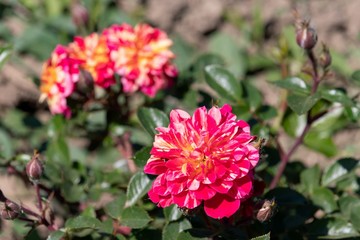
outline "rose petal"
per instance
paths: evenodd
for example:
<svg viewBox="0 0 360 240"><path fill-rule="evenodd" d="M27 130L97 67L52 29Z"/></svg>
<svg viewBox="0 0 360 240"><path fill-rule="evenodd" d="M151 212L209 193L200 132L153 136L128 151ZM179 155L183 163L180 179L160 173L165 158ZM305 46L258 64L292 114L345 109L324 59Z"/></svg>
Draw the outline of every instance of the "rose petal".
<svg viewBox="0 0 360 240"><path fill-rule="evenodd" d="M231 216L239 209L240 205L240 200L231 198L226 195L221 194L217 194L212 198L204 202L204 209L207 215L211 217L216 219L220 219L225 217L229 217Z"/></svg>

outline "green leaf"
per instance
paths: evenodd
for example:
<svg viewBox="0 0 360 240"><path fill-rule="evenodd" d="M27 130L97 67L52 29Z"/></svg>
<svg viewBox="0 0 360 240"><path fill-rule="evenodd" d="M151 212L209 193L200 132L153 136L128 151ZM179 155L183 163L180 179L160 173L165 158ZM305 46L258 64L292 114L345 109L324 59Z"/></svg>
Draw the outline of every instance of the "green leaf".
<svg viewBox="0 0 360 240"><path fill-rule="evenodd" d="M358 168L358 161L354 159L350 158L345 158L337 161L333 164L325 169L322 177L322 181L321 181L323 186L328 186L333 183L335 183L340 180L344 178L348 174L353 171L357 166Z"/></svg>
<svg viewBox="0 0 360 240"><path fill-rule="evenodd" d="M145 147L135 153L134 160L135 164L140 168L143 168L146 164L151 155L150 156L150 152L152 148L153 147Z"/></svg>
<svg viewBox="0 0 360 240"><path fill-rule="evenodd" d="M217 65L210 65L205 67L205 77L206 81L218 94L227 99L235 102L237 101L241 101L242 99L242 89L240 84L230 72L222 67Z"/></svg>
<svg viewBox="0 0 360 240"><path fill-rule="evenodd" d="M0 47L0 71L2 67L7 61L11 55L12 53L12 46L8 45Z"/></svg>
<svg viewBox="0 0 360 240"><path fill-rule="evenodd" d="M344 178L336 182L336 189L340 191L343 191L351 193L356 192L360 190L360 183L358 178L356 175L356 171L352 172Z"/></svg>
<svg viewBox="0 0 360 240"><path fill-rule="evenodd" d="M30 131L30 130L25 124L24 120L26 116L27 115L23 112L16 109L9 109L6 113L2 118L2 122L9 132L17 136L23 136L27 135Z"/></svg>
<svg viewBox="0 0 360 240"><path fill-rule="evenodd" d="M59 40L58 36L56 36L48 29L42 24L37 24L35 25L31 25L22 32L21 36L17 37L13 47L18 51L24 52L28 52L34 55L41 60L45 60L50 57L50 54L53 50L58 43L59 45Z"/></svg>
<svg viewBox="0 0 360 240"><path fill-rule="evenodd" d="M152 183L150 179L146 174L141 171L142 172L137 172L130 180L127 191L127 201L126 205L128 206L132 206L133 205L147 193L151 187Z"/></svg>
<svg viewBox="0 0 360 240"><path fill-rule="evenodd" d="M88 113L87 115L86 124L86 129L89 131L93 132L100 131L104 131L106 128L107 122L106 115L106 111L104 110L96 110L98 111L93 111Z"/></svg>
<svg viewBox="0 0 360 240"><path fill-rule="evenodd" d="M206 53L199 56L194 63L194 73L196 81L200 82L205 81L205 75L204 68L209 65L219 65L223 66L224 64L224 60L218 55L210 53Z"/></svg>
<svg viewBox="0 0 360 240"><path fill-rule="evenodd" d="M270 236L270 232L264 235L253 238L250 240L270 240L271 239Z"/></svg>
<svg viewBox="0 0 360 240"><path fill-rule="evenodd" d="M360 205L360 199L357 197L349 195L350 196L343 196L339 199L338 203L339 203L340 210L342 214L345 218L349 220L354 207L355 206Z"/></svg>
<svg viewBox="0 0 360 240"><path fill-rule="evenodd" d="M355 83L360 85L360 70L356 70L356 71L352 73L351 78L354 82Z"/></svg>
<svg viewBox="0 0 360 240"><path fill-rule="evenodd" d="M189 66L190 61L189 60L193 58L194 49L185 41L182 38L178 37L174 37L173 39L172 37L173 43L172 50L176 56L174 62L178 69L180 73L181 73L186 70Z"/></svg>
<svg viewBox="0 0 360 240"><path fill-rule="evenodd" d="M106 213L110 216L115 219L119 219L119 216L120 218L122 212L125 205L126 199L126 195L122 193L120 193L118 197L114 200L106 205L104 209Z"/></svg>
<svg viewBox="0 0 360 240"><path fill-rule="evenodd" d="M167 127L169 123L169 119L167 115L163 112L157 109L153 108L147 108L143 107L138 110L137 114L138 118L142 125L149 134L153 137L158 133L155 129L157 127Z"/></svg>
<svg viewBox="0 0 360 240"><path fill-rule="evenodd" d="M67 183L64 183L61 189L62 196L69 202L79 202L85 199L84 187L80 185L73 185L73 184L69 182L65 182Z"/></svg>
<svg viewBox="0 0 360 240"><path fill-rule="evenodd" d="M315 165L315 166L305 170L301 172L300 178L301 180L302 185L305 187L306 191L310 193L311 195L313 192L314 188L318 187L320 183L320 173L321 175L320 169L318 165Z"/></svg>
<svg viewBox="0 0 360 240"><path fill-rule="evenodd" d="M354 227L359 231L360 231L360 205L358 201L357 203L352 205L352 207L350 215L350 220Z"/></svg>
<svg viewBox="0 0 360 240"><path fill-rule="evenodd" d="M291 77L283 80L275 81L274 84L279 87L292 91L294 93L302 94L306 94L306 95L310 94L310 89L305 82L305 81L297 77Z"/></svg>
<svg viewBox="0 0 360 240"><path fill-rule="evenodd" d="M313 193L311 196L311 200L312 200L314 204L322 208L326 213L330 213L338 209L337 204L335 198L335 196L332 191L327 188L323 187L316 187L315 189L314 187Z"/></svg>
<svg viewBox="0 0 360 240"><path fill-rule="evenodd" d="M306 125L307 118L306 120L306 115L302 115L300 116L294 113L295 112L290 112L285 118L283 124L284 129L288 135L289 134L292 137L299 137Z"/></svg>
<svg viewBox="0 0 360 240"><path fill-rule="evenodd" d="M331 53L332 61L331 66L334 71L346 77L347 78L349 78L353 72L353 70L350 66L349 64L348 57L347 56L336 51L332 51Z"/></svg>
<svg viewBox="0 0 360 240"><path fill-rule="evenodd" d="M357 103L355 106L351 107L346 107L344 108L345 112L345 114L351 121L356 122L360 119L360 105Z"/></svg>
<svg viewBox="0 0 360 240"><path fill-rule="evenodd" d="M65 121L63 116L59 115L54 115L56 116L53 116L49 124L48 130L47 133L50 139L51 138L55 138L59 136L63 136L65 132Z"/></svg>
<svg viewBox="0 0 360 240"><path fill-rule="evenodd" d="M11 140L10 136L4 131L4 130L0 129L0 152L3 157L7 159L11 158L14 154L14 149Z"/></svg>
<svg viewBox="0 0 360 240"><path fill-rule="evenodd" d="M263 120L269 120L277 116L277 109L271 106L265 105L263 105L257 110L256 115Z"/></svg>
<svg viewBox="0 0 360 240"><path fill-rule="evenodd" d="M96 218L85 216L79 216L77 217L68 219L65 224L65 227L70 230L73 231L80 231L86 229L97 229L101 222Z"/></svg>
<svg viewBox="0 0 360 240"><path fill-rule="evenodd" d="M342 104L343 106L350 107L354 106L354 104L352 100L342 91L338 89L325 89L320 92L322 98L327 100L331 102L337 102Z"/></svg>
<svg viewBox="0 0 360 240"><path fill-rule="evenodd" d="M343 239L348 238L355 237L359 236L359 233L357 232L352 224L341 218L322 218L324 219L316 220L307 227L309 227L308 234L309 234L308 238L311 239L322 239L320 238L327 239Z"/></svg>
<svg viewBox="0 0 360 240"><path fill-rule="evenodd" d="M174 204L170 206L163 209L164 215L167 221L169 222L178 220L183 214L179 209L177 205Z"/></svg>
<svg viewBox="0 0 360 240"><path fill-rule="evenodd" d="M122 213L121 218L121 222L122 224L131 228L142 228L146 226L151 220L151 219L146 211L141 208L132 206L134 207L125 208Z"/></svg>
<svg viewBox="0 0 360 240"><path fill-rule="evenodd" d="M309 111L317 102L320 98L319 98L318 94L310 95L311 96L306 96L295 94L289 94L287 98L288 104L291 109L296 113L299 115L302 115Z"/></svg>
<svg viewBox="0 0 360 240"><path fill-rule="evenodd" d="M184 221L178 222L171 222L166 225L165 226L162 232L162 239L165 240L176 240L181 232L183 231L191 228L191 223L186 219L182 220Z"/></svg>
<svg viewBox="0 0 360 240"><path fill-rule="evenodd" d="M98 232L109 234L112 234L114 229L113 226L113 219L109 218L104 221L102 222L101 223L98 227ZM119 237L118 239L120 239ZM121 239L123 239L122 237Z"/></svg>
<svg viewBox="0 0 360 240"><path fill-rule="evenodd" d="M226 68L238 78L242 78L245 74L246 68L246 60L243 52L239 48L236 42L229 35L222 33L217 33L210 38L209 45L209 50L214 53L219 55L225 60L225 64Z"/></svg>
<svg viewBox="0 0 360 240"><path fill-rule="evenodd" d="M255 111L261 105L262 101L262 96L261 92L248 81L242 81L245 91L245 97L250 107L251 112L252 111Z"/></svg>
<svg viewBox="0 0 360 240"><path fill-rule="evenodd" d="M47 238L47 240L59 240L63 239L63 238L65 234L65 232L58 230L59 231L52 232Z"/></svg>
<svg viewBox="0 0 360 240"><path fill-rule="evenodd" d="M343 124L342 125L343 113L343 108L334 106L337 109L331 110L333 111L328 112L314 122L312 126L312 130L311 131L313 130L317 132L317 134L331 136L333 135L334 131L341 129L347 123Z"/></svg>
<svg viewBox="0 0 360 240"><path fill-rule="evenodd" d="M90 206L86 207L81 213L81 216L94 217L96 217L96 213L94 207Z"/></svg>
<svg viewBox="0 0 360 240"><path fill-rule="evenodd" d="M321 153L328 157L331 157L336 155L337 151L337 147L334 143L331 137L326 134L315 131L310 130L306 135L304 139L304 144L308 147Z"/></svg>

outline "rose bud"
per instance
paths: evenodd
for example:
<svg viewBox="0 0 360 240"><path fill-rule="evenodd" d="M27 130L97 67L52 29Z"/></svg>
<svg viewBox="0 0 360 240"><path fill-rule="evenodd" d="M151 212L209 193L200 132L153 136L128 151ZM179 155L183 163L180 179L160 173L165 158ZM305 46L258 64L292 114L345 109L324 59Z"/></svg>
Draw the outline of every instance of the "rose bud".
<svg viewBox="0 0 360 240"><path fill-rule="evenodd" d="M298 45L302 48L308 50L310 50L316 45L317 41L317 34L315 30L309 26L310 22L308 21L302 21L297 29L296 34L296 40Z"/></svg>
<svg viewBox="0 0 360 240"><path fill-rule="evenodd" d="M2 208L0 213L1 217L2 218L6 220L11 220L15 219L19 216L21 209L17 204L12 202L8 200L5 203L4 207Z"/></svg>
<svg viewBox="0 0 360 240"><path fill-rule="evenodd" d="M255 207L255 216L258 221L263 222L267 221L273 216L276 205L276 204L274 200L263 200L259 202L258 202Z"/></svg>
<svg viewBox="0 0 360 240"><path fill-rule="evenodd" d="M41 178L43 171L43 166L39 159L39 154L35 152L32 158L28 163L26 167L26 173L30 180L33 181L37 181Z"/></svg>
<svg viewBox="0 0 360 240"><path fill-rule="evenodd" d="M327 46L324 43L322 44L323 48L319 58L319 64L325 69L331 65L332 59L330 53L330 52Z"/></svg>

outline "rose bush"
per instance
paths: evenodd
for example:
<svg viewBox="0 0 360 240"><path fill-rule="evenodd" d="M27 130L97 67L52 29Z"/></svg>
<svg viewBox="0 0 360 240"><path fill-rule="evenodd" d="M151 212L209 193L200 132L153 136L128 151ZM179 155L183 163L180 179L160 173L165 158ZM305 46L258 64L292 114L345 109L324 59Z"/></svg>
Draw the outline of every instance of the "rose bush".
<svg viewBox="0 0 360 240"><path fill-rule="evenodd" d="M310 22L295 14L295 29L284 28L277 44L271 45L271 51L262 45L265 40L260 37L265 28L256 29L227 12L224 21L240 28L242 45L225 33L216 32L205 35L209 46L205 52L199 51L184 41L157 28L132 18L108 2L82 6L79 1L73 1L70 7L54 11L61 15L43 16L29 3L6 1L0 14L25 12L24 18L43 24L36 27L37 34L30 34L34 29L15 39L14 47L0 47L0 67L8 60L12 65L29 55L43 61L42 73L33 79L41 93L41 105L21 103L16 107L1 111L0 128L0 169L3 177L13 176L17 180L16 191L24 184L23 195L14 196L14 190L1 186L0 197L1 239L205 239L329 239L360 238L360 210L358 160L350 148L339 152L333 138L334 133L344 133L347 128L357 129L360 117L360 105L356 94L343 88L343 82L334 81L339 78L348 79L351 90L357 89L360 74L357 70L350 76L346 61L324 44L319 50L316 30ZM320 166L316 159L307 159L309 149L333 161ZM271 90L276 88L275 101L266 100ZM0 27L0 39L2 40L5 30ZM55 30L61 37L53 39ZM71 18L74 24L66 25Z"/></svg>

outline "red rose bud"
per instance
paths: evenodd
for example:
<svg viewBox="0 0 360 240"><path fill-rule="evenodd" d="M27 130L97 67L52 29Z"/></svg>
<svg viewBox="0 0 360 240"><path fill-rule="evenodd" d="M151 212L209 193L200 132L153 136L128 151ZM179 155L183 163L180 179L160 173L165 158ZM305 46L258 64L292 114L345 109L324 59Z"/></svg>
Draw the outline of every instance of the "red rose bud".
<svg viewBox="0 0 360 240"><path fill-rule="evenodd" d="M330 52L327 46L323 43L322 46L323 46L322 53L320 55L319 60L319 64L325 69L331 65L332 59L330 53Z"/></svg>
<svg viewBox="0 0 360 240"><path fill-rule="evenodd" d="M317 34L315 30L309 26L309 21L302 21L297 29L296 34L296 40L298 45L302 48L308 50L312 49L316 44L317 42Z"/></svg>
<svg viewBox="0 0 360 240"><path fill-rule="evenodd" d="M11 220L16 219L19 215L21 211L21 210L20 206L15 203L12 202L8 200L5 203L4 207L2 208L0 212L1 218L5 219L6 220Z"/></svg>
<svg viewBox="0 0 360 240"><path fill-rule="evenodd" d="M259 202L258 202L255 207L255 216L258 221L263 222L267 221L273 216L276 205L276 204L274 200L263 200Z"/></svg>
<svg viewBox="0 0 360 240"><path fill-rule="evenodd" d="M42 175L43 171L43 166L39 159L39 154L35 152L32 158L28 163L26 167L26 173L28 177L29 177L31 181L36 181L40 179Z"/></svg>

